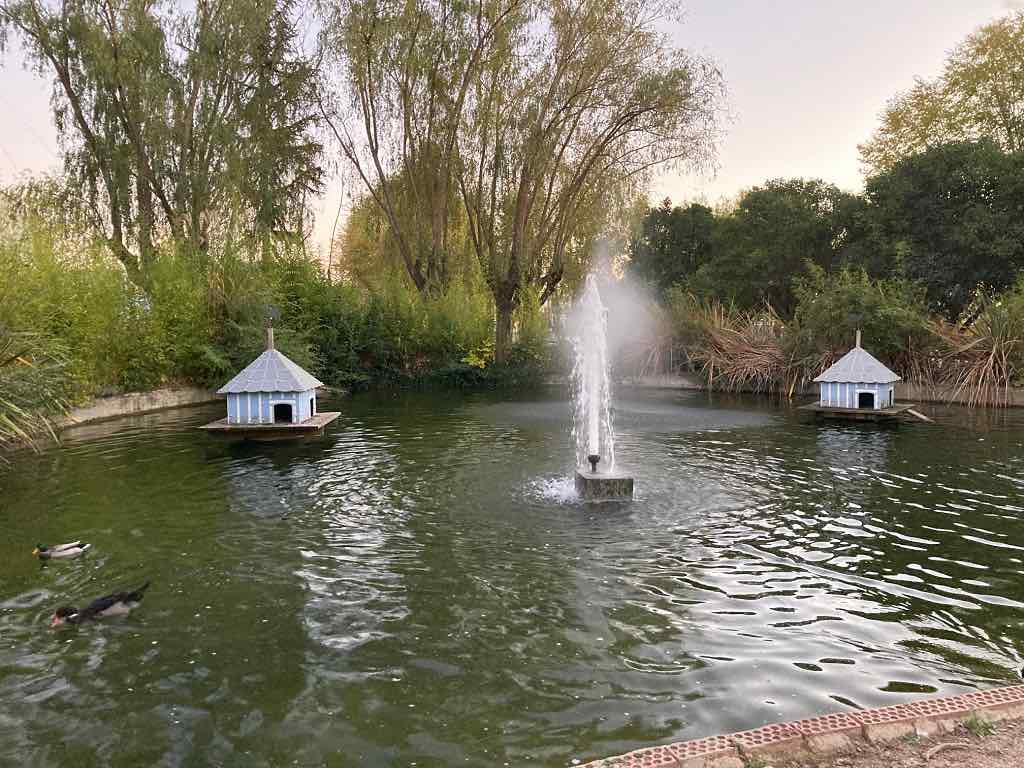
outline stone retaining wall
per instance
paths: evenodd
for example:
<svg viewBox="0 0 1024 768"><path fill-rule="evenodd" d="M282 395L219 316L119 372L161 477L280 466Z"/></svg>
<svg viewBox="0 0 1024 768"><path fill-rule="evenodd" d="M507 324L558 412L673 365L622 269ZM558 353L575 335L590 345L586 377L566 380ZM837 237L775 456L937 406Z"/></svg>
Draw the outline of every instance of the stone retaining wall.
<svg viewBox="0 0 1024 768"><path fill-rule="evenodd" d="M975 718L993 722L1024 717L1024 685L967 693L950 697L927 699L888 707L833 714L787 723L775 724L737 733L640 749L623 755L587 763L583 768L740 768L753 763L831 754L850 750L859 742L880 743L910 737L926 738L954 730L960 723Z"/></svg>
<svg viewBox="0 0 1024 768"><path fill-rule="evenodd" d="M212 391L193 387L161 389L142 393L130 393L122 395L96 399L81 407L73 409L60 424L60 429L91 422L101 421L131 415L211 402L223 398Z"/></svg>
<svg viewBox="0 0 1024 768"><path fill-rule="evenodd" d="M964 404L968 398L962 394L958 394L950 387L933 387L914 382L902 382L896 384L897 402L956 404ZM671 389L708 390L707 384L697 376L682 374L665 374L665 375L625 378L621 383L627 386L654 389ZM1008 405L1012 407L1024 407L1024 388L1012 388L1008 394ZM817 397L819 393L817 385L813 385L795 393L794 397L800 399Z"/></svg>

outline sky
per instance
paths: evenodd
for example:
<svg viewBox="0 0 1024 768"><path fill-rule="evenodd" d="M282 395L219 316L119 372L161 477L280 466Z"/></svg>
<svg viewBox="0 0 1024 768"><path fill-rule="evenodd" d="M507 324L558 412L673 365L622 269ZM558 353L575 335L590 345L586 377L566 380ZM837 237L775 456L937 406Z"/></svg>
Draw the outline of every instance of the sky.
<svg viewBox="0 0 1024 768"><path fill-rule="evenodd" d="M713 204L736 197L743 190L773 178L797 177L820 178L853 192L864 184L856 145L871 136L887 99L912 85L915 76L932 77L940 72L946 53L977 27L1015 9L1024 9L1024 0L687 0L683 20L663 25L676 44L714 60L725 74L730 117L713 174L695 175L675 172L656 177L650 192L652 203L669 196L674 202L701 201ZM59 170L60 160L49 104L50 84L23 67L21 51L13 44L0 58L0 183L7 183L25 174ZM315 206L314 242L326 250L339 210L357 189L335 178Z"/></svg>

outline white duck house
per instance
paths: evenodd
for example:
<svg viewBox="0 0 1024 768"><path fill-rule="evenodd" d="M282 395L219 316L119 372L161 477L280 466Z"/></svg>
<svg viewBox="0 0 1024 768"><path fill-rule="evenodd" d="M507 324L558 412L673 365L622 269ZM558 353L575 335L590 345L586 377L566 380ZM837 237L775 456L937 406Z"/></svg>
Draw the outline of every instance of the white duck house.
<svg viewBox="0 0 1024 768"><path fill-rule="evenodd" d="M855 347L814 380L820 387L820 400L818 405L822 407L881 411L895 407L895 383L902 379L860 346L861 338L858 330Z"/></svg>
<svg viewBox="0 0 1024 768"><path fill-rule="evenodd" d="M324 386L321 382L275 348L272 328L267 328L267 349L217 392L227 396L227 425L271 425L302 424L317 416L317 387Z"/></svg>

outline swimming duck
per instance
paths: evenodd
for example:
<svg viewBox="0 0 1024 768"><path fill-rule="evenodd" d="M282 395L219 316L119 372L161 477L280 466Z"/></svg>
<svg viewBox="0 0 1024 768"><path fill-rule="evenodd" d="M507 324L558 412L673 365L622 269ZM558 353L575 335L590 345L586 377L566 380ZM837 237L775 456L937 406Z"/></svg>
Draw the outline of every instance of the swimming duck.
<svg viewBox="0 0 1024 768"><path fill-rule="evenodd" d="M93 600L85 609L80 611L71 605L58 608L53 615L51 621L51 627L57 627L66 623L77 624L91 620L127 614L141 602L144 593L150 585L149 580L134 591L113 593Z"/></svg>
<svg viewBox="0 0 1024 768"><path fill-rule="evenodd" d="M51 547L41 544L37 544L32 554L41 560L45 560L57 558L71 558L76 557L82 554L90 548L91 544L84 544L80 541L75 541Z"/></svg>

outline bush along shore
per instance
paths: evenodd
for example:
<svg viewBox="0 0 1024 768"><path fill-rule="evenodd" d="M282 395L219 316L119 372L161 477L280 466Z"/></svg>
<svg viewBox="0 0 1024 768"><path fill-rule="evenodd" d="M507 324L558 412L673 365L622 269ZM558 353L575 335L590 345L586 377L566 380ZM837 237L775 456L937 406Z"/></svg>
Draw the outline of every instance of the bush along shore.
<svg viewBox="0 0 1024 768"><path fill-rule="evenodd" d="M668 291L665 310L673 359L688 361L691 371L699 375L710 389L777 394L792 398L810 390L814 378L851 348L858 329L863 333L864 345L918 391L932 392L932 398L976 406L1004 407L1016 404L1018 390L1024 383L1024 278L1002 295L990 296L979 292L967 312L969 320L954 323L928 313L922 289L907 279L872 279L864 271L847 269L831 274L809 264L807 275L794 281L795 310L786 321L768 303L757 309L742 309L714 298L703 299L678 287Z"/></svg>
<svg viewBox="0 0 1024 768"><path fill-rule="evenodd" d="M281 351L333 388L349 391L383 387L499 388L528 386L542 381L552 361L548 327L536 301L523 301L515 317L516 338L505 363L495 363L493 301L473 276L451 281L447 290L425 295L411 289L400 275L371 291L331 277L319 262L297 247L279 247L273 255L253 258L231 248L200 256L169 243L150 264L145 290L126 279L124 270L101 242L72 236L49 221L28 217L0 232L0 269L6 277L0 286L0 444L34 445L54 435L55 427L70 408L107 396L183 387L216 389L256 356L262 348L268 308L277 309L276 342Z"/></svg>

